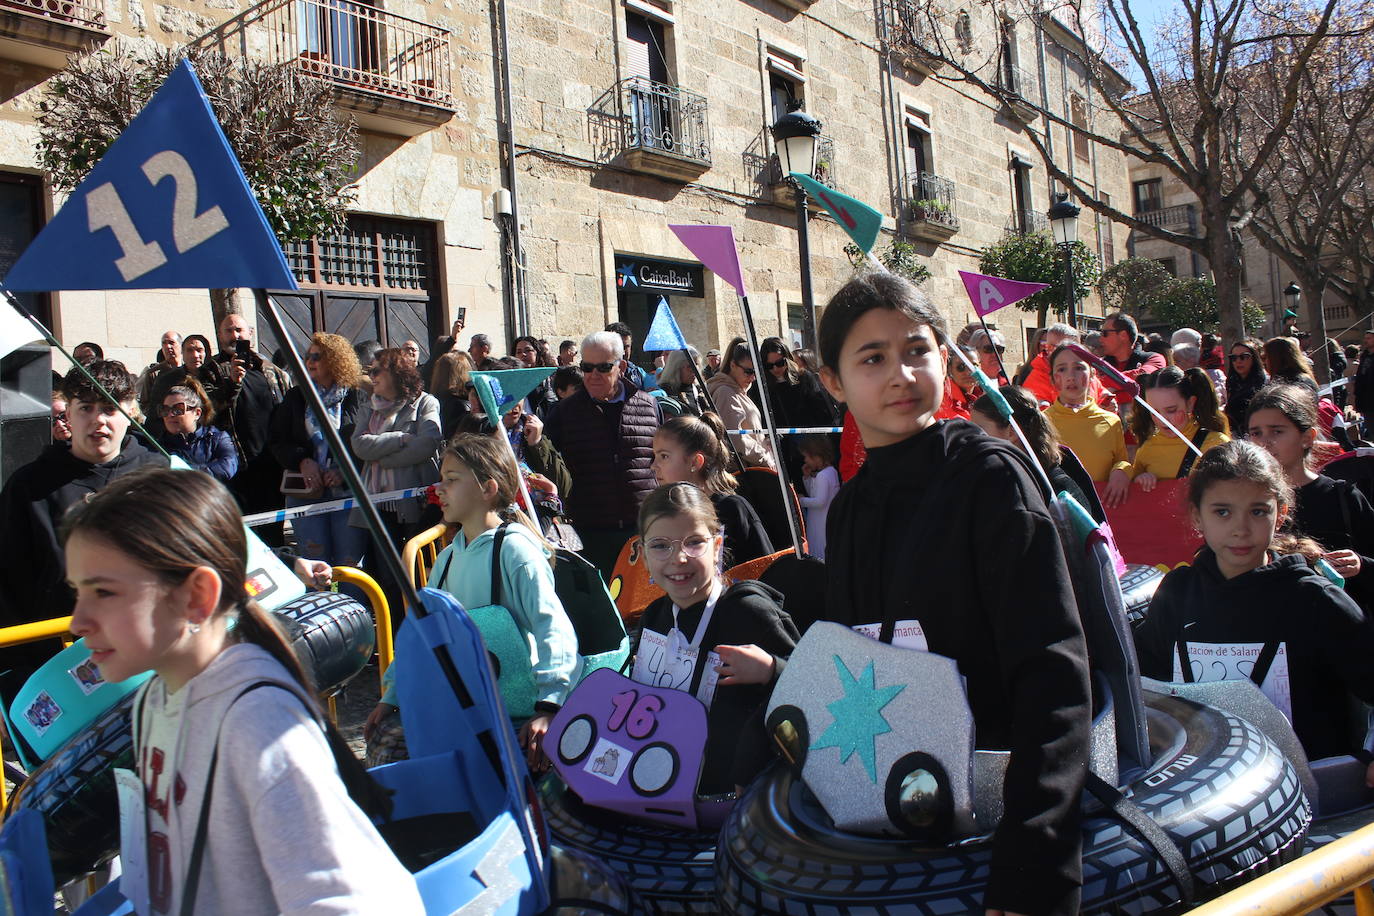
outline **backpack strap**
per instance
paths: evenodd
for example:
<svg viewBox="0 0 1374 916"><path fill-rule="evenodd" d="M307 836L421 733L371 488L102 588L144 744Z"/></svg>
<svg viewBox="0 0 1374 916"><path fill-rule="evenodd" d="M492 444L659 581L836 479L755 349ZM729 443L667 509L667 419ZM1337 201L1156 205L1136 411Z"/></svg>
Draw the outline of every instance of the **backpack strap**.
<svg viewBox="0 0 1374 916"><path fill-rule="evenodd" d="M502 523L497 529L494 536L491 557L491 568L490 605L503 605L502 593L501 548L508 528L511 523L507 521Z"/></svg>
<svg viewBox="0 0 1374 916"><path fill-rule="evenodd" d="M1186 478L1190 472L1198 456L1197 452L1187 449L1176 475L1178 479ZM1191 444L1200 451L1207 437L1211 433L1208 429L1200 427L1191 439Z"/></svg>

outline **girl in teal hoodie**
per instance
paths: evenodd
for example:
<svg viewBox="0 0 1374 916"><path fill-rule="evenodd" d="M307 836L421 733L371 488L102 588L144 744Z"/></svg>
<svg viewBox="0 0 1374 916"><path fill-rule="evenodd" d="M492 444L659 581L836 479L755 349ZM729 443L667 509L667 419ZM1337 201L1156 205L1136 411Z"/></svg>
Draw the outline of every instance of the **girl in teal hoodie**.
<svg viewBox="0 0 1374 916"><path fill-rule="evenodd" d="M534 715L520 725L520 739L532 768L543 769L547 764L540 748L542 737L576 680L581 668L576 633L556 593L551 561L552 549L529 518L514 506L519 490L519 473L507 447L496 438L465 433L452 439L445 450L436 491L446 523L461 526L452 543L437 556L427 586L449 592L468 610L498 604L507 608L527 646L535 687ZM395 709L395 688L388 669L387 687L381 701L370 716L364 730L369 734ZM500 541L499 564L493 564L492 551ZM492 581L499 567L499 582Z"/></svg>

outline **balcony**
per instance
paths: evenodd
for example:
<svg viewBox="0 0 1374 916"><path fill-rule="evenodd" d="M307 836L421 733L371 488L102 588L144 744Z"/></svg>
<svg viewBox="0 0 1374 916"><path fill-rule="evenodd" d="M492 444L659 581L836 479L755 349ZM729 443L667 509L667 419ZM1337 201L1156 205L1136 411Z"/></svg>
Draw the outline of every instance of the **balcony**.
<svg viewBox="0 0 1374 916"><path fill-rule="evenodd" d="M915 237L934 242L945 242L959 230L960 222L957 215L955 185L952 181L930 173L920 172L910 182L911 197L907 209L907 232Z"/></svg>
<svg viewBox="0 0 1374 916"><path fill-rule="evenodd" d="M1196 208L1191 204L1186 204L1135 213L1136 218L1152 226L1173 231L1183 230L1189 232L1196 232Z"/></svg>
<svg viewBox="0 0 1374 916"><path fill-rule="evenodd" d="M397 136L415 136L447 122L455 113L450 70L451 52L450 33L447 29L351 0L268 0L196 42L198 46L228 54L241 52L272 63L292 63L305 73L332 82L339 107L352 113L360 128Z"/></svg>
<svg viewBox="0 0 1374 916"><path fill-rule="evenodd" d="M603 161L618 159L631 170L682 183L693 181L711 168L707 100L701 95L641 77L631 77L618 82L595 102L589 112L592 134Z"/></svg>
<svg viewBox="0 0 1374 916"><path fill-rule="evenodd" d="M1034 122L1040 114L1039 108L1033 100L1037 96L1035 77L1028 71L1004 60L999 64L997 87L1002 93L1004 105L1016 120L1028 125Z"/></svg>
<svg viewBox="0 0 1374 916"><path fill-rule="evenodd" d="M832 138L823 135L818 138L814 179L827 187L836 188L834 142ZM773 202L779 206L794 207L796 202L796 189L783 175L778 157L775 153L769 160L768 173Z"/></svg>
<svg viewBox="0 0 1374 916"><path fill-rule="evenodd" d="M87 50L109 37L102 5L94 0L0 0L0 58L28 63L55 70L64 68L72 54Z"/></svg>
<svg viewBox="0 0 1374 916"><path fill-rule="evenodd" d="M1005 231L1010 233L1025 234L1049 231L1047 216L1042 212L1031 210L1013 210Z"/></svg>
<svg viewBox="0 0 1374 916"><path fill-rule="evenodd" d="M943 67L944 62L940 55L938 39L932 34L933 24L929 18L928 7L917 0L884 0L883 6L889 31L891 47L906 67L925 76L930 76Z"/></svg>

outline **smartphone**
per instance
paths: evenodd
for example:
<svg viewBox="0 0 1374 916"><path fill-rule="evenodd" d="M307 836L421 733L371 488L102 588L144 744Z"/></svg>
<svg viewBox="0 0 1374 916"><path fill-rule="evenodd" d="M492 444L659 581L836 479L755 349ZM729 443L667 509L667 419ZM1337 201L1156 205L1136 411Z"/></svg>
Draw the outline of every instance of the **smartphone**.
<svg viewBox="0 0 1374 916"><path fill-rule="evenodd" d="M462 322L465 324L466 316L466 307L458 307L455 321Z"/></svg>
<svg viewBox="0 0 1374 916"><path fill-rule="evenodd" d="M241 360L247 363L251 356L251 343L247 340L240 339L235 341L235 358Z"/></svg>

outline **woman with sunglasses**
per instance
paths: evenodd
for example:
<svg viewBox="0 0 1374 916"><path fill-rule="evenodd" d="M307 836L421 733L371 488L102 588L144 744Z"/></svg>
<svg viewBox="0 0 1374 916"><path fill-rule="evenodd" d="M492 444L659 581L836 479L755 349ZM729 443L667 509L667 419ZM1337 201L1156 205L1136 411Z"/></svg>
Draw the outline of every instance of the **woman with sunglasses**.
<svg viewBox="0 0 1374 916"><path fill-rule="evenodd" d="M287 473L282 482L287 508L321 502L346 495L342 475L335 465L322 431L325 422L337 429L343 442L351 441L361 400L359 385L364 373L349 341L342 336L323 332L312 335L304 359L309 378L302 383L315 386L326 410L323 418L307 407L301 384L292 387L272 414L269 441L273 456ZM324 560L332 566L358 566L368 538L366 530L348 525L349 512L340 511L294 519L292 523L301 555Z"/></svg>
<svg viewBox="0 0 1374 916"><path fill-rule="evenodd" d="M1233 343L1228 358L1228 370L1226 378L1225 412L1231 428L1237 436L1243 436L1247 427L1246 419L1250 402L1256 392L1269 381L1261 360L1262 344L1257 339L1247 338Z"/></svg>
<svg viewBox="0 0 1374 916"><path fill-rule="evenodd" d="M764 384L750 391L751 400L761 407L760 399L766 391L773 409L773 421L780 427L831 427L839 425L841 415L837 406L824 390L817 375L802 368L787 345L779 337L768 337L760 345ZM796 437L787 437L784 441L784 457L791 481L802 481L804 458L795 442Z"/></svg>
<svg viewBox="0 0 1374 916"><path fill-rule="evenodd" d="M757 373L749 348L742 337L735 337L726 349L720 370L707 381L707 388L721 418L727 429L763 430L762 413L747 394L755 381ZM761 467L776 469L777 465L766 434L761 431L731 436L738 454L747 467Z"/></svg>
<svg viewBox="0 0 1374 916"><path fill-rule="evenodd" d="M239 462L237 452L227 432L209 425L215 413L205 390L195 378L189 377L168 391L156 410L164 428L158 432L158 439L168 453L179 457L195 468L206 472L221 482L229 481L238 470Z"/></svg>

